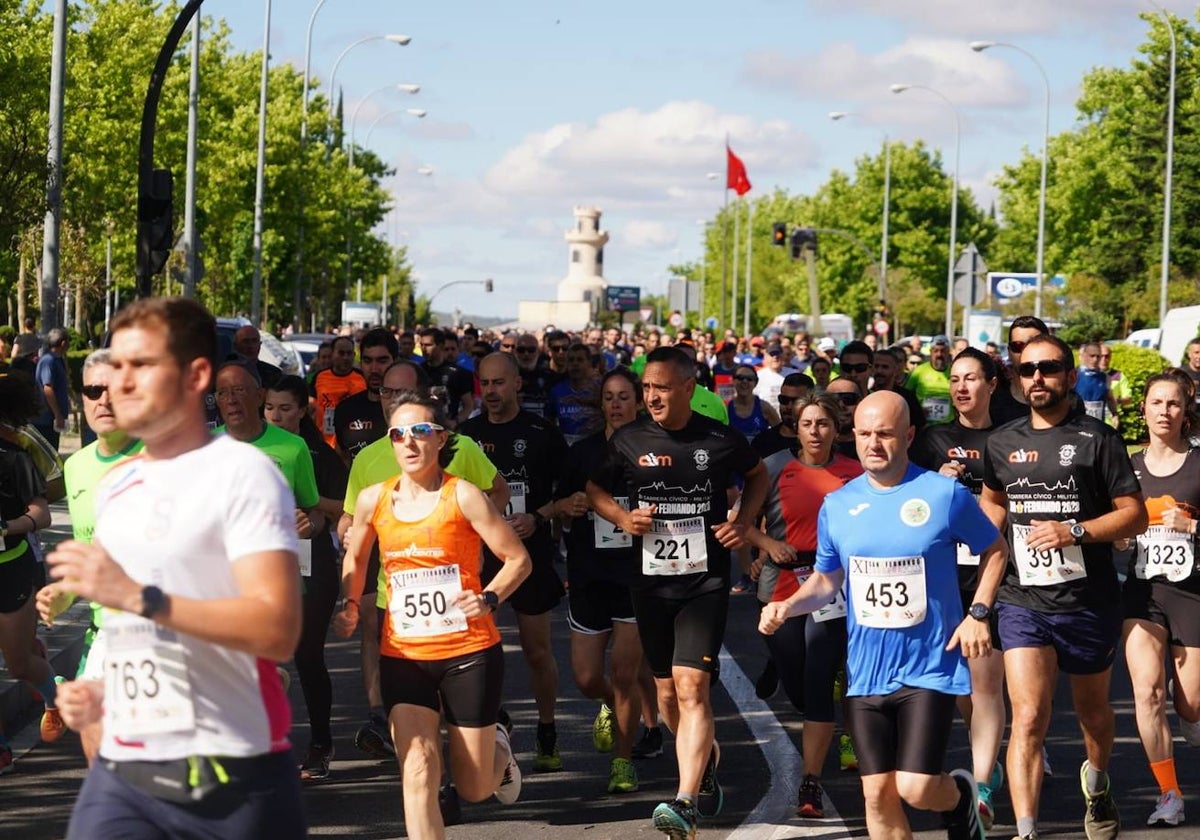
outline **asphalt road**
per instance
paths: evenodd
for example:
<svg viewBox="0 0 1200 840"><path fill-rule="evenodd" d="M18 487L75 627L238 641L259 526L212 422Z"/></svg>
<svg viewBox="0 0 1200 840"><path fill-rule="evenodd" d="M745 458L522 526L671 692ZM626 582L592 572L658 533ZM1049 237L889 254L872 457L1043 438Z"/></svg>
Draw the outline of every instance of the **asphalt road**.
<svg viewBox="0 0 1200 840"><path fill-rule="evenodd" d="M530 772L535 715L511 614L502 613L507 659L506 705L515 721L513 740L526 775L520 803L505 808L493 801L463 807L464 823L448 829L448 837L504 840L549 837L594 840L659 836L650 825L649 815L656 803L674 796L676 777L672 752L638 764L642 785L635 794L612 796L605 792L609 757L593 752L590 733L596 705L579 697L568 672L568 634L563 607L555 615L555 645L560 665L559 738L565 769L559 773L537 774ZM795 837L865 837L861 789L856 774L838 772L833 754L824 776L833 807L825 820L798 820L794 815L795 784L800 772L798 754L802 721L781 693L764 705L754 698L751 684L766 656L755 630L756 608L750 596L735 596L732 603L721 685L714 693L718 735L723 748L720 778L727 794L723 814L702 824L702 837L736 840L780 840ZM329 781L307 787L305 801L312 836L405 837L399 781L395 763L368 760L353 747L353 736L364 714L357 664L357 643L330 639L328 650L335 681L335 739L338 752ZM70 734L56 745L33 745L33 727L27 727L13 738L20 755L16 772L0 779L4 833L15 838L56 838L64 836L70 808L84 773L76 736ZM1172 830L1143 827L1158 793L1136 736L1128 677L1119 665L1112 699L1119 720L1112 775L1127 838L1200 838L1200 829L1185 826ZM1055 773L1044 788L1040 826L1043 837L1081 838L1083 806L1077 777L1083 749L1064 680L1059 688L1048 746ZM1176 740L1177 765L1185 796L1200 789L1200 765L1195 750ZM997 796L998 824L989 837L1006 839L1013 835L1011 809L1004 791ZM937 815L913 814L914 835L923 839L945 837ZM956 725L947 766L969 765L964 726ZM297 723L293 742L302 747L308 743L302 698L295 680L291 692Z"/></svg>

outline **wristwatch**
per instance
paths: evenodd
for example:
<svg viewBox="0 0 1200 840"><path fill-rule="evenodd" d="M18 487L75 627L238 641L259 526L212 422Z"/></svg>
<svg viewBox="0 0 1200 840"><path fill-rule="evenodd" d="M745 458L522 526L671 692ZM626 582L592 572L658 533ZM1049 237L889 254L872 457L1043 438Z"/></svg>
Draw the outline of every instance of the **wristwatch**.
<svg viewBox="0 0 1200 840"><path fill-rule="evenodd" d="M531 514L535 521L535 527L540 527L548 521L546 517L538 510L533 510Z"/></svg>
<svg viewBox="0 0 1200 840"><path fill-rule="evenodd" d="M490 611L494 613L497 609L499 605L499 598L496 592L489 590L483 590L481 594L484 604L488 607Z"/></svg>
<svg viewBox="0 0 1200 840"><path fill-rule="evenodd" d="M1083 525L1078 523L1072 523L1070 527L1070 533L1074 541L1074 545L1080 545L1087 533Z"/></svg>
<svg viewBox="0 0 1200 840"><path fill-rule="evenodd" d="M161 589L156 586L147 586L142 589L141 595L142 601L142 609L140 615L145 618L152 618L167 608L169 602L169 598Z"/></svg>
<svg viewBox="0 0 1200 840"><path fill-rule="evenodd" d="M993 609L987 605L981 602L975 602L969 607L968 614L971 618L981 622L989 620L993 613Z"/></svg>

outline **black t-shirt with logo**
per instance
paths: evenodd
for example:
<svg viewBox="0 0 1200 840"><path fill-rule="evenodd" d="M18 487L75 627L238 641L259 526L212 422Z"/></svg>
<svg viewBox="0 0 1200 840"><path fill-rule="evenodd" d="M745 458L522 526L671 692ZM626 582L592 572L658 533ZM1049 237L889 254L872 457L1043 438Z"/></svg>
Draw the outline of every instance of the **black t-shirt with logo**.
<svg viewBox="0 0 1200 840"><path fill-rule="evenodd" d="M963 464L966 468L959 481L966 486L977 499L982 494L984 475L984 452L993 428L975 429L962 426L957 419L953 422L928 426L917 436L909 450L910 460L917 465L936 472L946 463L953 461ZM978 565L965 565L960 562L958 566L959 584L961 590L973 593L978 583Z"/></svg>
<svg viewBox="0 0 1200 840"><path fill-rule="evenodd" d="M522 409L544 419L548 418L549 414L548 407L550 389L564 377L555 373L546 367L540 365L530 371L522 369L520 373L520 404Z"/></svg>
<svg viewBox="0 0 1200 840"><path fill-rule="evenodd" d="M790 450L794 455L798 447L798 438L794 436L785 436L781 433L782 423L777 425L755 436L751 443L751 448L764 460L779 451Z"/></svg>
<svg viewBox="0 0 1200 840"><path fill-rule="evenodd" d="M1180 468L1170 475L1156 477L1146 469L1144 451L1131 456L1132 467L1142 489L1152 531L1161 526L1162 513L1168 508L1177 507L1192 519L1200 518L1200 448L1192 447L1188 451ZM1197 538L1191 539L1193 553L1191 571L1181 580L1172 581L1165 575L1154 576L1150 579L1200 596L1200 568L1196 561ZM1137 578L1136 568L1143 545L1139 544L1130 559L1125 588L1144 586L1146 582ZM1164 562L1169 565L1186 562L1181 550L1173 553L1168 551ZM1161 550L1149 545L1149 551Z"/></svg>
<svg viewBox="0 0 1200 840"><path fill-rule="evenodd" d="M366 390L344 398L334 409L334 429L338 447L352 460L362 449L384 436L387 430L387 424L380 399L371 400Z"/></svg>
<svg viewBox="0 0 1200 840"><path fill-rule="evenodd" d="M1016 530L1036 520L1084 522L1113 511L1112 497L1141 492L1121 438L1109 426L1085 415L1075 415L1048 429L1033 429L1030 417L1019 419L993 431L985 448L984 485L1007 496L1007 534L1011 555L997 600L1048 613L1067 613L1090 609L1110 610L1119 604L1119 588L1110 543L1087 542L1082 545L1031 554L1027 567L1043 581L1067 567L1066 556L1080 551L1085 575L1047 585L1023 585L1018 574L1019 552Z"/></svg>
<svg viewBox="0 0 1200 840"><path fill-rule="evenodd" d="M447 363L435 367L425 363L424 369L429 378L431 393L436 399L443 400L447 413L452 420L457 417L463 396L473 394L474 390L474 378L472 374L453 364Z"/></svg>
<svg viewBox="0 0 1200 840"><path fill-rule="evenodd" d="M730 586L730 552L714 537L713 527L728 520L727 488L735 484L735 476L748 474L761 461L742 434L717 421L694 412L682 430L667 430L645 416L619 429L610 440L608 458L594 467L590 480L614 495L622 488L628 488L631 509L656 505L655 530L634 540L640 572L633 585L665 598L688 598ZM677 573L700 561L707 567L694 573ZM645 575L647 564L658 573Z"/></svg>
<svg viewBox="0 0 1200 840"><path fill-rule="evenodd" d="M590 510L584 516L573 519L563 535L567 550L568 578L573 586L599 581L616 583L623 586L630 586L637 576L640 565L640 555L634 551L633 537L601 519L598 524L595 512ZM557 492L557 498L565 498L577 492L585 491L591 471L607 458L609 448L606 434L602 432L582 439L570 447ZM614 488L613 497L628 499L628 491L623 487Z"/></svg>
<svg viewBox="0 0 1200 840"><path fill-rule="evenodd" d="M530 514L544 506L554 498L554 490L567 454L567 446L560 432L550 423L528 412L520 411L513 419L504 423L492 423L482 414L465 421L458 431L476 441L509 486L510 502L503 514L526 513ZM524 543L535 563L552 562L554 546L548 521L541 524ZM485 547L485 575L499 560Z"/></svg>

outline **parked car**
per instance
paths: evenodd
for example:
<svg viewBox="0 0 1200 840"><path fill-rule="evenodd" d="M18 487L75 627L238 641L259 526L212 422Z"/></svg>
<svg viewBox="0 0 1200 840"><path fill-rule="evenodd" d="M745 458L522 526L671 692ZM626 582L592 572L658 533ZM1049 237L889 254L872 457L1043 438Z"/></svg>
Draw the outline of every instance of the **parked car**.
<svg viewBox="0 0 1200 840"><path fill-rule="evenodd" d="M282 343L293 352L299 361L300 369L299 375L306 376L311 365L317 354L320 344L334 337L323 333L299 333L283 336Z"/></svg>

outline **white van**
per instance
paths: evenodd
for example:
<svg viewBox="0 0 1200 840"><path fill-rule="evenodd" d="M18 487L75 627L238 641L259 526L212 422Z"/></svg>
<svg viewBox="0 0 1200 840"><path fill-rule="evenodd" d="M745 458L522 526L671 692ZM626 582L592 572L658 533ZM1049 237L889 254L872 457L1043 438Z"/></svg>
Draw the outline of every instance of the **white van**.
<svg viewBox="0 0 1200 840"><path fill-rule="evenodd" d="M1162 330L1157 328L1142 329L1131 332L1124 343L1144 348L1154 349L1157 350L1160 346L1162 334Z"/></svg>
<svg viewBox="0 0 1200 840"><path fill-rule="evenodd" d="M1171 365L1178 365L1182 362L1188 342L1197 337L1200 327L1200 306L1192 306L1169 309L1161 326L1161 339L1158 349Z"/></svg>
<svg viewBox="0 0 1200 840"><path fill-rule="evenodd" d="M789 335L802 331L808 332L814 339L824 336L833 337L840 345L856 338L852 319L847 315L839 313L823 313L820 318L821 328L817 331L809 326L809 315L802 313L785 313L776 316L768 329L780 330Z"/></svg>

